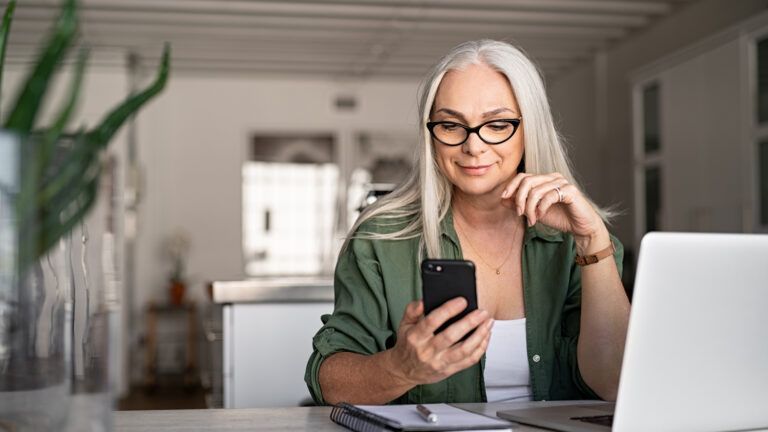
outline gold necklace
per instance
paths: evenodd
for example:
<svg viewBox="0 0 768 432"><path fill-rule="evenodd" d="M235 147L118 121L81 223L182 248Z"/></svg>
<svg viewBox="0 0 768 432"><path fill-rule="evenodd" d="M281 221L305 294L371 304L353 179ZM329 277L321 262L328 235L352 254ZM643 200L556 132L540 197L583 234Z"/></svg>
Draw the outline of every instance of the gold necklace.
<svg viewBox="0 0 768 432"><path fill-rule="evenodd" d="M472 244L468 237L461 228L459 222L458 224L458 219L454 218L456 225L457 230L466 238L468 244L475 254L479 257L481 261L491 269L495 270L496 276L501 274L500 270L508 260L511 255L511 253L514 248L516 236L518 229L515 230L511 244L511 245L502 263L497 267L493 266L487 262ZM457 210L456 211L463 219L463 215Z"/></svg>

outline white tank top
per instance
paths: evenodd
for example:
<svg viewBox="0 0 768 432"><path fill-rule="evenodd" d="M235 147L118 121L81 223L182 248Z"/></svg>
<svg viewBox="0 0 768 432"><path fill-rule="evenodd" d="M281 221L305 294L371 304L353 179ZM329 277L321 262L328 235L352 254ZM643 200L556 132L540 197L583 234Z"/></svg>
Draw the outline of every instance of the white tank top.
<svg viewBox="0 0 768 432"><path fill-rule="evenodd" d="M526 326L526 318L515 320L495 320L486 354L484 378L488 402L495 402L517 400L532 400L532 390L530 384L530 369L527 357Z"/></svg>

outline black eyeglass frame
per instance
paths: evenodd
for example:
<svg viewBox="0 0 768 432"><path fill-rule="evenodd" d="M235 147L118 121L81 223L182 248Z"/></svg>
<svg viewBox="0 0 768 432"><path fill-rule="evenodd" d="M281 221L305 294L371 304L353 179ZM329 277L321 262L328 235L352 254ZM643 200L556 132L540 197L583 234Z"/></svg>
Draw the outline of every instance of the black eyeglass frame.
<svg viewBox="0 0 768 432"><path fill-rule="evenodd" d="M445 145L450 146L456 146L463 145L468 140L471 133L475 133L483 142L489 145L496 145L504 143L513 137L518 129L523 117L518 118L498 119L490 120L474 127L469 127L460 123L449 121L441 121L427 122L426 126L429 131L432 138ZM499 142L490 142L483 138L479 132L482 127L494 122L505 122L509 123L513 126L513 130L509 137ZM458 126L462 128L466 131L466 136L464 140L455 144L450 144L438 139L434 132L434 128L441 124L448 124Z"/></svg>

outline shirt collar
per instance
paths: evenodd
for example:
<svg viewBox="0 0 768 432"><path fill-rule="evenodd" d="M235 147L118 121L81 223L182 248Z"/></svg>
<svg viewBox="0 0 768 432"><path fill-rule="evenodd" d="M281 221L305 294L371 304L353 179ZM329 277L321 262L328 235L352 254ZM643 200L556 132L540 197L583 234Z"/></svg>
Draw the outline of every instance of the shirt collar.
<svg viewBox="0 0 768 432"><path fill-rule="evenodd" d="M460 249L460 243L453 222L452 210L449 206L445 216L441 222L441 235L449 239L456 247Z"/></svg>
<svg viewBox="0 0 768 432"><path fill-rule="evenodd" d="M545 229L539 228L535 227L526 227L526 230L524 240L524 245L528 245L531 240L535 238L538 238L544 241L551 242L563 242L564 240L563 233L552 229Z"/></svg>

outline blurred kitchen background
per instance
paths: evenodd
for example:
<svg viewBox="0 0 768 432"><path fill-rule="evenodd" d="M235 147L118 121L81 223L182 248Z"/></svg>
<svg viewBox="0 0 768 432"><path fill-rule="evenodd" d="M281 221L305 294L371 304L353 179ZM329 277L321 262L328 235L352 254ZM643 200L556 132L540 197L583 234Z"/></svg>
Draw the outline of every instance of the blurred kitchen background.
<svg viewBox="0 0 768 432"><path fill-rule="evenodd" d="M649 230L768 232L768 0L306 0L82 0L82 42L93 49L78 120L93 125L110 106L151 79L165 40L173 46L172 74L167 89L123 129L110 147L117 192L99 201L117 228L122 308L117 391L122 409L281 406L309 403L302 373L321 314L332 310L331 278L338 247L359 210L393 187L410 169L417 136L416 92L426 69L458 42L480 38L496 38L518 43L536 60L545 75L552 106L583 185L596 202L622 210L611 229L626 246L625 283L631 292L636 254L641 236ZM58 0L20 0L10 37L1 104L6 107L56 13ZM57 98L63 97L67 69L57 83Z"/></svg>

